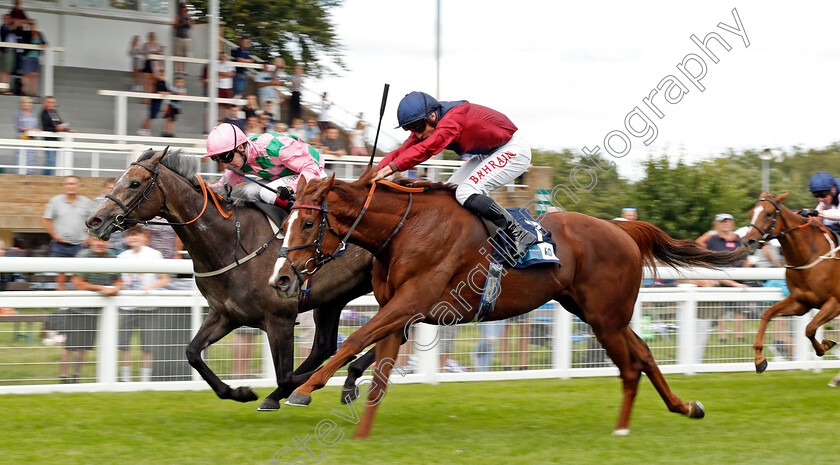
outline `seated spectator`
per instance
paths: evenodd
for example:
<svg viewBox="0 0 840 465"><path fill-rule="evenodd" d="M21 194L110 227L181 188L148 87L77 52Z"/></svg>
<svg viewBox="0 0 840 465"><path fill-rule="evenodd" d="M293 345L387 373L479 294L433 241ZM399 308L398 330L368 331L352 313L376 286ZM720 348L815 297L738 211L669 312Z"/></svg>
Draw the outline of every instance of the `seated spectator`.
<svg viewBox="0 0 840 465"><path fill-rule="evenodd" d="M238 106L234 105L230 105L227 107L226 116L220 121L223 123L229 123L235 125L245 132L246 121L243 117L241 112Z"/></svg>
<svg viewBox="0 0 840 465"><path fill-rule="evenodd" d="M262 111L257 100L257 96L252 94L247 96L246 97L246 103L243 109L245 113L246 121L249 116L259 116L262 112Z"/></svg>
<svg viewBox="0 0 840 465"><path fill-rule="evenodd" d="M250 138L254 136L257 136L265 132L265 128L260 121L259 116L255 115L251 115L246 118L246 123L245 132L246 136Z"/></svg>
<svg viewBox="0 0 840 465"><path fill-rule="evenodd" d="M612 219L615 221L638 221L638 213L636 207L624 207L619 217Z"/></svg>
<svg viewBox="0 0 840 465"><path fill-rule="evenodd" d="M159 113L163 103L163 99L152 99L149 108L149 116L144 121L139 129L138 128L137 134L143 136L150 136L150 128L152 120L156 119ZM170 91L165 80L165 71L160 70L155 77L155 88L154 93L164 95L169 94Z"/></svg>
<svg viewBox="0 0 840 465"><path fill-rule="evenodd" d="M262 106L262 110L261 115L267 115L272 123L279 121L278 115L275 115L273 102L270 100L265 102ZM277 108L279 111L279 106Z"/></svg>
<svg viewBox="0 0 840 465"><path fill-rule="evenodd" d="M164 114L164 122L161 137L175 137L175 123L181 107L180 101L171 99ZM174 81L174 85L171 90L173 95L186 95L186 87L183 77L176 77Z"/></svg>
<svg viewBox="0 0 840 465"><path fill-rule="evenodd" d="M321 141L322 153L330 155L341 156L347 155L347 151L345 147L344 143L341 139L340 134L337 128L329 128L326 132Z"/></svg>
<svg viewBox="0 0 840 465"><path fill-rule="evenodd" d="M263 128L263 132L278 132L275 126L275 122L271 118L269 114L264 113L258 116L259 121Z"/></svg>
<svg viewBox="0 0 840 465"><path fill-rule="evenodd" d="M304 130L306 135L305 138L306 142L315 145L319 144L321 136L321 131L317 124L316 119L311 117L306 119Z"/></svg>
<svg viewBox="0 0 840 465"><path fill-rule="evenodd" d="M292 120L292 124L291 128L289 128L287 132L292 135L297 137L301 140L307 141L306 132L304 128L304 120L300 118L296 118Z"/></svg>

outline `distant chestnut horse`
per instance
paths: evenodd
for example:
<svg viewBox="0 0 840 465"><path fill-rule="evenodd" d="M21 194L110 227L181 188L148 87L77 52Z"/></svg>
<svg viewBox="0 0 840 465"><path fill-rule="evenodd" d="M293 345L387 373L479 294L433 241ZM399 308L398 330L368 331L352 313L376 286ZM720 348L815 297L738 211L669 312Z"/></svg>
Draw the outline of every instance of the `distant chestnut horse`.
<svg viewBox="0 0 840 465"><path fill-rule="evenodd" d="M353 183L341 182L333 178L299 183L297 204L286 223L284 244L270 281L284 297L296 296L300 275L327 261L350 231L348 241L375 253L373 276L374 293L381 306L379 313L344 341L336 355L288 398L287 405L308 405L311 392L324 386L340 365L370 344L376 343L377 368L370 390L366 410L355 436L368 437L375 413L376 403L384 394L389 373L408 326L418 321L433 324L467 323L474 318L488 263L488 234L480 219L463 208L454 198L454 186L424 182L394 184L380 181L371 183L375 170L369 170ZM642 278L642 266L657 260L669 266L723 266L742 254L738 252L711 252L689 241L674 240L651 224L640 222L611 222L576 213L546 215L541 224L552 233L562 265L548 264L507 271L502 280L498 301L486 320L499 320L526 313L552 299L590 325L602 346L619 369L625 394L614 434L627 434L631 411L642 371L646 372L670 411L701 419L705 414L700 402L684 402L671 392L647 345L628 327ZM425 192L415 194L402 191L408 188Z"/></svg>
<svg viewBox="0 0 840 465"><path fill-rule="evenodd" d="M836 238L823 224L811 217L806 220L782 204L790 192L774 197L764 190L758 202L750 211L751 227L742 240L748 252L752 253L772 239L779 239L781 250L787 264L786 279L790 294L785 299L766 309L762 316L754 345L756 370L760 374L767 368L767 359L762 355L763 341L767 325L776 316L803 315L813 308L819 308L818 313L806 327L805 334L810 340L817 355L821 357L837 343L830 340L816 341L816 329L840 315L840 255Z"/></svg>

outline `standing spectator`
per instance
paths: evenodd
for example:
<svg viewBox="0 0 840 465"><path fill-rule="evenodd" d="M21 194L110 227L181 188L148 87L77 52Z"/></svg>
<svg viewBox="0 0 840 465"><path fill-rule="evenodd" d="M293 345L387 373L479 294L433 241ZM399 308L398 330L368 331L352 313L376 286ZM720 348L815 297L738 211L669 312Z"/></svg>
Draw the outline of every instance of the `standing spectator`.
<svg viewBox="0 0 840 465"><path fill-rule="evenodd" d="M324 154L339 156L347 155L347 151L343 142L341 139L340 134L337 128L328 128L325 133L325 137L323 137L321 142L322 146L321 152Z"/></svg>
<svg viewBox="0 0 840 465"><path fill-rule="evenodd" d="M150 136L150 128L152 120L156 119L161 107L163 103L163 99L152 99L149 108L149 115L138 130L136 134L143 136ZM165 95L170 93L170 92L165 80L165 72L161 69L156 76L155 87L154 93Z"/></svg>
<svg viewBox="0 0 840 465"><path fill-rule="evenodd" d="M319 115L317 121L318 125L322 132L327 131L331 127L330 123L330 119L329 110L331 106L331 102L327 99L327 92L324 92L321 99Z"/></svg>
<svg viewBox="0 0 840 465"><path fill-rule="evenodd" d="M27 16L24 11L20 7L20 0L14 0L13 7L8 14L20 24L31 24L32 22Z"/></svg>
<svg viewBox="0 0 840 465"><path fill-rule="evenodd" d="M118 335L118 345L121 352L121 361L120 378L122 382L129 382L133 380L132 373L130 343L134 330L139 330L141 344L140 347L143 355L140 373L140 382L146 382L151 381L151 370L152 354L151 349L152 309L132 307L121 307L120 312L121 316ZM138 225L127 230L125 238L128 249L117 256L121 259L137 260L164 259L161 253L145 245L145 239L142 228ZM122 273L123 288L127 290L141 290L146 291L166 286L169 282L168 274L132 273Z"/></svg>
<svg viewBox="0 0 840 465"><path fill-rule="evenodd" d="M164 122L161 137L175 137L175 123L177 115L180 114L180 101L171 99L164 114ZM183 77L175 77L173 88L171 90L173 95L186 95L186 87Z"/></svg>
<svg viewBox="0 0 840 465"><path fill-rule="evenodd" d="M155 92L155 78L163 68L159 60L149 58L149 55L163 53L163 48L157 41L157 35L153 32L149 32L147 41L143 46L143 50L145 58L143 70L145 77L145 92L150 93ZM148 103L148 101L144 101L144 103Z"/></svg>
<svg viewBox="0 0 840 465"><path fill-rule="evenodd" d="M295 118L299 118L302 116L301 107L301 94L303 86L303 75L304 69L302 65L298 64L294 66L294 74L289 77L289 89L291 94L289 104L289 121Z"/></svg>
<svg viewBox="0 0 840 465"><path fill-rule="evenodd" d="M142 75L145 62L145 54L143 45L141 44L139 35L134 35L129 49L128 53L131 58L133 77L133 84L130 91L140 92L144 91L144 79Z"/></svg>
<svg viewBox="0 0 840 465"><path fill-rule="evenodd" d="M236 69L233 64L229 61L227 56L224 52L220 52L217 73L218 71L218 98L233 98L234 77L236 73ZM219 104L219 112L222 113L225 104Z"/></svg>
<svg viewBox="0 0 840 465"><path fill-rule="evenodd" d="M95 309L70 309L65 316L66 339L61 358L62 363L60 377L62 383L76 383L80 377L82 367L85 362L87 351L93 349L96 332L96 322ZM116 296L122 287L122 281L119 273L75 273L71 279L75 290L94 291L107 297ZM108 247L108 242L91 236L88 240L89 248L82 249L76 254L76 258L115 258L114 254ZM72 375L68 375L72 355L74 369Z"/></svg>
<svg viewBox="0 0 840 465"><path fill-rule="evenodd" d="M28 49L22 52L22 79L22 92L26 95L33 97L39 97L38 92L38 80L40 68L40 57L41 51ZM45 45L45 42L39 31L35 29L35 23L31 22L29 44L34 45Z"/></svg>
<svg viewBox="0 0 840 465"><path fill-rule="evenodd" d="M306 135L305 140L308 143L312 145L316 145L320 144L321 135L321 131L317 124L317 121L313 118L306 118L306 124L304 130Z"/></svg>
<svg viewBox="0 0 840 465"><path fill-rule="evenodd" d="M43 216L43 223L44 227L51 238L50 257L74 257L81 249L88 238L88 233L84 221L94 208L93 202L88 198L77 193L80 183L79 177L71 175L64 178L64 185L65 193L52 197L49 201ZM56 280L58 290L66 290L66 276L60 273Z"/></svg>
<svg viewBox="0 0 840 465"><path fill-rule="evenodd" d="M245 113L245 117L246 119L252 116L259 116L262 112L258 103L256 95L251 94L251 95L246 96L246 103L243 109Z"/></svg>
<svg viewBox="0 0 840 465"><path fill-rule="evenodd" d="M17 138L27 140L32 138L25 132L38 129L38 119L32 111L32 99L26 96L20 97L20 108L16 114L15 118L16 134ZM35 150L28 148L19 148L17 154L18 174L34 174L35 170L29 167L36 165L36 157Z"/></svg>
<svg viewBox="0 0 840 465"><path fill-rule="evenodd" d="M4 48L2 51L2 61L0 61L0 80L9 87L2 91L2 95L13 95L12 89L11 74L15 71L17 56L17 49L11 48ZM3 18L3 24L0 28L0 40L5 42L18 43L18 36L15 30L17 26L16 22L10 14L6 14Z"/></svg>
<svg viewBox="0 0 840 465"><path fill-rule="evenodd" d="M56 101L54 97L49 96L44 99L42 111L40 117L42 131L59 132L76 132L69 128L69 124L63 122L56 109ZM52 167L56 166L56 150L47 150L44 166L48 167ZM44 171L44 175L52 175L53 171L48 169ZM45 141L56 141L58 138L45 137Z"/></svg>
<svg viewBox="0 0 840 465"><path fill-rule="evenodd" d="M190 31L192 24L192 20L188 11L186 3L181 3L179 7L173 27L175 30L174 44L173 51L175 56L186 57L190 55L191 51L191 44ZM175 61L174 63L175 75L188 75L185 71L185 62Z"/></svg>
<svg viewBox="0 0 840 465"><path fill-rule="evenodd" d="M360 113L354 130L351 131L350 136L350 154L357 156L367 156L368 154L367 146L365 142L365 134L368 123L363 120L363 114Z"/></svg>
<svg viewBox="0 0 840 465"><path fill-rule="evenodd" d="M255 61L251 53L250 48L251 42L249 38L240 38L240 47L233 51L232 54L235 62L242 63L252 63ZM244 93L248 80L247 68L243 67L236 67L236 73L234 77L234 96L239 99Z"/></svg>
<svg viewBox="0 0 840 465"><path fill-rule="evenodd" d="M126 247L125 245L124 232L116 229L110 234L109 245L109 249L113 252L115 256L124 251ZM103 184L103 189L102 193L94 199L94 208L98 207L100 203L106 199L106 195L110 193L113 189L117 178L106 178Z"/></svg>
<svg viewBox="0 0 840 465"><path fill-rule="evenodd" d="M280 95L276 88L283 84L275 79L275 74L268 63L264 63L261 71L257 73L254 80L256 85L260 104L264 106L267 102L281 102Z"/></svg>

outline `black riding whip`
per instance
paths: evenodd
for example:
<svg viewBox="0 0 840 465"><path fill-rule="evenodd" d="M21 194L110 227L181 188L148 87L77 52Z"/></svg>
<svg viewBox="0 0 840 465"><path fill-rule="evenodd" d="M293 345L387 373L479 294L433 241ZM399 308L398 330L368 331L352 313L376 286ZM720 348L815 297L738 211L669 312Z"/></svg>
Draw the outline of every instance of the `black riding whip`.
<svg viewBox="0 0 840 465"><path fill-rule="evenodd" d="M389 84L385 82L384 86L381 105L378 125L369 163L368 167L370 168L372 166L374 157L375 156L379 133L380 133L381 123L383 118L386 105L389 88Z"/></svg>

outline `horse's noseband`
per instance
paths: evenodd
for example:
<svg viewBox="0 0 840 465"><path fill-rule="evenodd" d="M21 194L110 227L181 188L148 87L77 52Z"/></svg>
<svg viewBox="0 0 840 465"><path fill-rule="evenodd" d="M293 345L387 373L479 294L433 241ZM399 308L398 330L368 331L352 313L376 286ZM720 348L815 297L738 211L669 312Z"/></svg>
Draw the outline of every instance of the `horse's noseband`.
<svg viewBox="0 0 840 465"><path fill-rule="evenodd" d="M304 281L303 276L313 274L323 265L339 257L345 252L347 244L329 223L328 212L326 205L326 200L324 200L322 206L302 205L295 205L290 209L306 209L320 211L322 215L316 240L313 242L292 247L281 247L277 257L285 258L292 268L300 284L303 285ZM294 263L288 256L288 252L305 248L315 247L315 254L305 262L301 270ZM322 246L324 236L327 229L341 240L335 252L324 254Z"/></svg>
<svg viewBox="0 0 840 465"><path fill-rule="evenodd" d="M105 195L105 198L112 200L122 209L123 213L119 215L115 216L114 225L121 230L125 230L125 223L138 223L138 220L133 220L128 217L143 201L147 199L149 194L156 184L159 174L158 165L153 169L145 164L138 162L131 162L131 165L135 165L140 166L152 173L152 178L150 182L146 187L139 198L129 206L127 208L124 203L114 196L109 193ZM166 195L162 188L159 187L164 199L163 204L166 205Z"/></svg>

